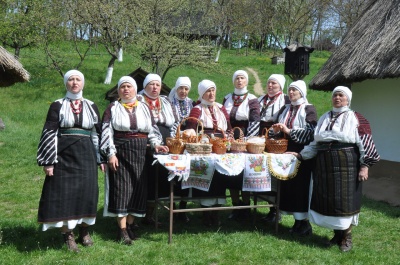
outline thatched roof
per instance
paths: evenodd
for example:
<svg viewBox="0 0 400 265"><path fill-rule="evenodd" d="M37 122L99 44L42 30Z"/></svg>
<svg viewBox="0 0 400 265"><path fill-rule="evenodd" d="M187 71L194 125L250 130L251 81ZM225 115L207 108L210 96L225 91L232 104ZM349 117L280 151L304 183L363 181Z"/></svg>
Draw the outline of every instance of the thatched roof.
<svg viewBox="0 0 400 265"><path fill-rule="evenodd" d="M374 0L369 2L363 14L347 33L342 42L318 73L310 82L310 88L320 90L331 90L338 85L344 85L363 81L367 79L373 79L396 78L400 77L400 0L386 1L388 0Z"/></svg>
<svg viewBox="0 0 400 265"><path fill-rule="evenodd" d="M28 72L24 69L21 63L16 59L6 50L0 46L0 87L10 86L17 82L22 82L29 81L30 76Z"/></svg>
<svg viewBox="0 0 400 265"><path fill-rule="evenodd" d="M137 85L137 92L139 92L144 89L143 88L143 82L145 78L149 73L141 68L142 67L140 67L127 75L131 77L136 81ZM106 92L105 99L109 100L111 102L117 99L118 97L117 84L111 88ZM164 95L168 95L171 90L166 84L162 83L161 91L160 94Z"/></svg>

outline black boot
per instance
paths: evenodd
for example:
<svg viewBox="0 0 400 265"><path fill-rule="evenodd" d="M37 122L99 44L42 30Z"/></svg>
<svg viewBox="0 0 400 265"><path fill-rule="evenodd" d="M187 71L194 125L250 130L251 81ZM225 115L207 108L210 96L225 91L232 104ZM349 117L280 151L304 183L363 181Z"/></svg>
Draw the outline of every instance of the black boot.
<svg viewBox="0 0 400 265"><path fill-rule="evenodd" d="M293 226L289 229L289 233L297 233L301 225L301 220L296 220L295 218L295 222Z"/></svg>
<svg viewBox="0 0 400 265"><path fill-rule="evenodd" d="M212 226L211 215L211 211L203 211L202 220L203 225L210 227ZM203 208L209 208L206 206L200 206Z"/></svg>
<svg viewBox="0 0 400 265"><path fill-rule="evenodd" d="M308 220L306 219L300 221L300 225L296 232L295 230L293 233L294 234L300 236L307 236L312 234L312 227Z"/></svg>
<svg viewBox="0 0 400 265"><path fill-rule="evenodd" d="M219 219L219 215L218 211L211 211L210 214L211 222L212 226L220 226L221 224L220 220Z"/></svg>
<svg viewBox="0 0 400 265"><path fill-rule="evenodd" d="M329 240L326 244L327 247L331 247L335 245L340 246L343 236L343 230L334 230L334 234L333 238Z"/></svg>
<svg viewBox="0 0 400 265"><path fill-rule="evenodd" d="M350 251L352 248L352 240L351 229L351 225L349 228L343 231L342 238L341 242L339 247L341 251L346 252Z"/></svg>
<svg viewBox="0 0 400 265"><path fill-rule="evenodd" d="M80 251L75 241L75 237L72 231L69 231L64 234L63 233L64 241L69 251L76 252L80 252Z"/></svg>
<svg viewBox="0 0 400 265"><path fill-rule="evenodd" d="M93 240L92 240L88 231L88 227L86 226L79 226L79 241L83 244L81 245L88 246L92 246L93 244Z"/></svg>
<svg viewBox="0 0 400 265"><path fill-rule="evenodd" d="M132 241L130 237L129 236L128 232L126 228L120 228L118 232L117 239L117 241L123 243L121 244L130 245L132 244Z"/></svg>
<svg viewBox="0 0 400 265"><path fill-rule="evenodd" d="M269 212L266 216L262 218L262 220L267 222L270 223L274 223L276 219L277 218L278 218L278 222L281 222L282 216L281 218L281 214L277 214L276 208L272 207L271 207Z"/></svg>

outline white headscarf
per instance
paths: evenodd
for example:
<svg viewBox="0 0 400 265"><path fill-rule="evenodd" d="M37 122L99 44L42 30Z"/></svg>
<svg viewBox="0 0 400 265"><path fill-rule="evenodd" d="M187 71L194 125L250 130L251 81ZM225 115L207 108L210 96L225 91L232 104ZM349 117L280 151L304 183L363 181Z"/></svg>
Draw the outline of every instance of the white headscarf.
<svg viewBox="0 0 400 265"><path fill-rule="evenodd" d="M153 81L157 81L162 85L161 77L157 74L153 74L151 73L147 75L143 82L143 93L147 96L152 99L156 99L157 97L150 96L146 91L145 89L148 83L152 82Z"/></svg>
<svg viewBox="0 0 400 265"><path fill-rule="evenodd" d="M307 96L307 88L306 83L302 80L298 80L291 83L288 88L288 93L289 95L289 90L290 88L294 88L298 90L302 96L303 97L299 99L295 102L291 102L291 104L295 106L299 105L303 103L308 103Z"/></svg>
<svg viewBox="0 0 400 265"><path fill-rule="evenodd" d="M64 84L67 90L66 97L72 99L78 99L82 98L83 93L82 92L84 85L84 76L81 71L76 70L72 69L74 70L69 70L64 76ZM78 76L81 78L82 82L82 90L79 92L75 94L68 91L67 87L67 83L68 79L72 76Z"/></svg>
<svg viewBox="0 0 400 265"><path fill-rule="evenodd" d="M187 87L189 90L190 92L191 86L191 81L189 77L179 77L176 82L175 86L174 87L170 92L169 94L169 98L172 102L173 101L175 96L178 100L184 100L180 98L179 97L177 94L177 89L182 86Z"/></svg>
<svg viewBox="0 0 400 265"><path fill-rule="evenodd" d="M348 105L350 108L352 98L352 94L351 90L347 87L343 86L338 86L333 90L332 95L333 97L334 93L339 91L344 93L346 96L348 100Z"/></svg>
<svg viewBox="0 0 400 265"><path fill-rule="evenodd" d="M272 74L268 79L267 83L270 80L274 80L279 83L280 86L282 91L283 91L285 84L286 79L285 78L283 75L279 74Z"/></svg>
<svg viewBox="0 0 400 265"><path fill-rule="evenodd" d="M209 89L213 87L215 88L215 90L217 89L215 83L213 81L209 80L202 80L198 85L198 91L199 97L198 99L202 101L203 104L203 100L202 98L205 92Z"/></svg>
<svg viewBox="0 0 400 265"><path fill-rule="evenodd" d="M151 73L147 75L143 82L143 88L144 90L148 83L150 83L152 81L156 81L160 82L160 84L162 83L161 78L158 74L155 74Z"/></svg>
<svg viewBox="0 0 400 265"><path fill-rule="evenodd" d="M248 83L248 75L246 71L242 70L237 70L233 75L232 79L233 83L234 83L237 76L244 76ZM247 87L248 86L246 86L241 89L237 89L236 86L234 92L236 95L242 95L248 92Z"/></svg>
<svg viewBox="0 0 400 265"><path fill-rule="evenodd" d="M137 93L137 84L136 82L132 77L128 76L124 76L120 78L118 82L118 90L119 90L122 84L126 83L130 83L134 88ZM124 103L128 103L135 102L136 100L136 95L135 97L127 101L122 99L120 100Z"/></svg>

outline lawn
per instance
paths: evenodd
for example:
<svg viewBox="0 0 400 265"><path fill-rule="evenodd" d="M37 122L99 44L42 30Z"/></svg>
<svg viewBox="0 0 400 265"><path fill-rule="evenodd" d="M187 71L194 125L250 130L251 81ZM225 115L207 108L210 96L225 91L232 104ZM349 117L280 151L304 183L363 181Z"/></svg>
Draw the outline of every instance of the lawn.
<svg viewBox="0 0 400 265"><path fill-rule="evenodd" d="M273 226L262 222L260 218L267 210L259 210L255 223L231 221L227 219L228 212L220 212L222 224L219 228L207 228L201 225L201 213L190 213L191 222L187 224L176 223L174 228L173 244L168 245L167 215L166 211L160 211L160 217L164 224L158 231L151 227L140 226L139 233L141 237L133 246L120 245L114 241L117 231L116 220L102 217L104 196L103 187L104 175L99 171L100 194L96 226L92 228L95 245L90 248L82 248L79 254L67 252L58 229L42 232L37 220L37 209L44 178L43 170L36 165L36 151L42 128L50 102L66 95L61 76L46 66L46 62L38 50L26 50L21 53L21 61L32 77L30 82L0 89L0 115L6 126L5 130L0 131L0 264L217 264L263 264L267 263L290 264L400 264L400 241L399 208L364 198L359 227L354 228L353 238L354 248L350 253L342 253L335 247L328 249L323 246L323 242L332 236L332 232L313 225L313 235L305 238L292 237L288 232L293 222L290 217L284 217L276 235ZM219 63L209 62L213 65L206 71L185 66L180 68L172 69L164 81L168 86L173 87L178 76L187 75L192 79L191 98L197 98L197 83L203 79L212 79L217 85L218 102L222 101L223 96L232 91L232 75L235 70L249 68L256 70L264 87L269 75L273 73L283 73L283 65L272 65L270 60L271 54L250 53L248 57L233 50L223 50ZM112 85L103 85L108 57L104 51L100 49L93 51L81 69L85 76L84 97L96 102L102 113L109 102L104 100L106 91L116 84L120 76L125 75L142 66L134 55L125 52L124 62L116 63ZM330 93L308 90L308 100L316 106L319 116L330 108ZM305 78L307 84L327 59L325 55L314 52L311 56L310 75ZM250 75L249 91L256 80Z"/></svg>

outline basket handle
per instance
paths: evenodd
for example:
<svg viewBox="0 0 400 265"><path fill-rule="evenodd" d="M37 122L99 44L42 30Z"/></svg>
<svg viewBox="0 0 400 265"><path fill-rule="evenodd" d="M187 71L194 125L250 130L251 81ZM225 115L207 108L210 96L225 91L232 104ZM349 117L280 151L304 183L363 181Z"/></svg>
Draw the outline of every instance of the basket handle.
<svg viewBox="0 0 400 265"><path fill-rule="evenodd" d="M235 127L232 129L232 133L234 136L235 129L238 129L240 134L239 135L239 140L243 140L244 136L243 130L239 127Z"/></svg>
<svg viewBox="0 0 400 265"><path fill-rule="evenodd" d="M199 134L198 127L199 123L201 127L201 129L200 134L204 134L204 129L202 121L197 118L193 117L189 117L191 116L187 117L181 120L180 125L179 123L178 130L177 130L180 134L180 128L182 124L183 123L187 120L191 119L197 121L197 124L196 133ZM178 133L177 134L178 136Z"/></svg>
<svg viewBox="0 0 400 265"><path fill-rule="evenodd" d="M265 135L265 138L268 139L270 138L268 132L272 129L273 129L272 125L267 131ZM283 137L281 138L286 139L287 139L287 137L286 133L282 132L283 133ZM264 130L267 128L264 128L263 131L264 133Z"/></svg>
<svg viewBox="0 0 400 265"><path fill-rule="evenodd" d="M223 129L219 127L215 127L213 132L216 133L217 130L220 130L222 132L223 138L224 139L226 139L226 135L224 130Z"/></svg>

